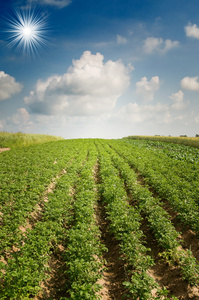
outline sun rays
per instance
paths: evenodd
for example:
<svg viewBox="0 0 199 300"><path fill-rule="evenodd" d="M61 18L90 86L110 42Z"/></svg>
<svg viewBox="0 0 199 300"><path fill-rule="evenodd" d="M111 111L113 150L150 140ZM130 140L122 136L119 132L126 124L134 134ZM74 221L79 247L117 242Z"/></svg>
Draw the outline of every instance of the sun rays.
<svg viewBox="0 0 199 300"><path fill-rule="evenodd" d="M8 46L14 49L17 54L21 54L29 56L37 54L49 45L47 22L47 16L38 11L30 9L14 10L14 12L7 21L8 28L6 31L8 35L7 42Z"/></svg>

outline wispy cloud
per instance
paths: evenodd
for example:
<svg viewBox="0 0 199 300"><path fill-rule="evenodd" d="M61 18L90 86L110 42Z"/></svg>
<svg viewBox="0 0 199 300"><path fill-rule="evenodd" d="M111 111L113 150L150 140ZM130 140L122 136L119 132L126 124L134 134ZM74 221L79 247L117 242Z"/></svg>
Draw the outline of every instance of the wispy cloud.
<svg viewBox="0 0 199 300"><path fill-rule="evenodd" d="M18 124L23 125L29 125L33 123L30 120L30 116L28 112L27 112L25 108L19 108L21 109L17 109L17 113L13 114L9 119L11 121L15 124L20 125Z"/></svg>
<svg viewBox="0 0 199 300"><path fill-rule="evenodd" d="M44 4L56 7L60 9L65 7L71 4L72 0L32 0L32 2L37 2L39 4ZM30 2L30 1L31 0L27 1Z"/></svg>
<svg viewBox="0 0 199 300"><path fill-rule="evenodd" d="M143 48L145 53L150 54L157 53L161 54L165 54L166 53L172 49L177 47L180 44L179 41L173 41L169 39L168 39L164 41L162 38L148 37L144 42L144 44Z"/></svg>
<svg viewBox="0 0 199 300"><path fill-rule="evenodd" d="M117 37L117 44L119 45L123 45L127 44L127 39L124 37L118 34L117 33L116 39Z"/></svg>
<svg viewBox="0 0 199 300"><path fill-rule="evenodd" d="M199 39L199 29L196 24L193 24L193 26L190 22L186 27L185 25L185 32L187 37L190 37L194 38Z"/></svg>

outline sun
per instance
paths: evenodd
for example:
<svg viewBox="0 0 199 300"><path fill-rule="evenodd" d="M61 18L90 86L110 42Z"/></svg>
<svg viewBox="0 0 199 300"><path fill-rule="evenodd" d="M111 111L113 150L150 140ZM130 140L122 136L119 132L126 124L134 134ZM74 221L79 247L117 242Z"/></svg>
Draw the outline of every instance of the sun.
<svg viewBox="0 0 199 300"><path fill-rule="evenodd" d="M22 33L23 37L26 38L32 38L33 34L33 29L29 26L27 26L23 28Z"/></svg>
<svg viewBox="0 0 199 300"><path fill-rule="evenodd" d="M8 28L6 31L8 34L7 43L8 41L8 46L15 49L17 53L20 53L30 55L34 55L39 52L45 48L49 45L49 40L47 34L48 31L47 26L47 17L43 14L30 9L22 10L15 10L13 15L7 20Z"/></svg>

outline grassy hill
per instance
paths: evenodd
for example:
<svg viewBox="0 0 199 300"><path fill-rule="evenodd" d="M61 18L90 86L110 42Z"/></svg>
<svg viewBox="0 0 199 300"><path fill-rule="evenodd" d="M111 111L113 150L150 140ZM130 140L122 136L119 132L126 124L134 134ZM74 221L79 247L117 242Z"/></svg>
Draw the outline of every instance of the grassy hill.
<svg viewBox="0 0 199 300"><path fill-rule="evenodd" d="M63 138L55 136L40 134L25 134L20 132L16 133L0 132L0 148L12 148L28 146L34 144L39 143L43 143L51 141L55 141L63 139Z"/></svg>

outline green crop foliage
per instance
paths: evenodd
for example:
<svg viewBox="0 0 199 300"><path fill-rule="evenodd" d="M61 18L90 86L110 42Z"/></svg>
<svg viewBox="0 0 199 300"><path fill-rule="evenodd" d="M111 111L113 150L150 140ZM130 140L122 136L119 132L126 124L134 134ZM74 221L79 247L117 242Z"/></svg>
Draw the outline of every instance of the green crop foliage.
<svg viewBox="0 0 199 300"><path fill-rule="evenodd" d="M181 272L181 279L190 284L199 287L199 267L197 259L193 255L190 245L185 245L171 220L170 212L165 211L165 203L177 215L175 223L182 223L185 229L191 229L199 237L199 150L192 147L158 141L127 139L116 140L86 139L52 141L39 143L35 138L34 144L16 148L0 154L0 299L22 300L34 298L38 293L42 294L42 287L51 272L51 256L59 254L63 267L62 275L65 279L62 299L101 299L101 291L100 279L103 278L107 262L103 259L105 251L109 256L109 251L103 243L101 228L96 212L103 206L106 214L107 230L117 242L124 269L125 278L123 284L126 290L125 299L175 299L165 287L159 285L151 275L150 271L157 259L152 257L153 253L145 240L145 231L141 230L143 221L149 227L153 237L159 245L159 260L178 267Z"/></svg>

